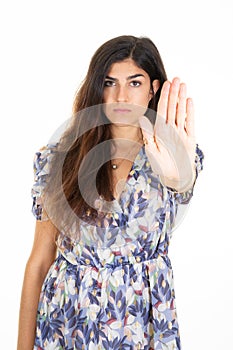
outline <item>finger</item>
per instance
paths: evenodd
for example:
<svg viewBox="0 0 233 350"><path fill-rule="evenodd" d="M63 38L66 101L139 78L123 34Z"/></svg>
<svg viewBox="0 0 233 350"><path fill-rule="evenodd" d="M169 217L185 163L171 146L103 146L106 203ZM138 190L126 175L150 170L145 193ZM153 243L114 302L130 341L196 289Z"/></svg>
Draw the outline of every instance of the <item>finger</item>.
<svg viewBox="0 0 233 350"><path fill-rule="evenodd" d="M186 102L187 96L187 91L186 84L182 83L180 86L178 97L179 100L178 101L177 113L176 120L176 124L178 127L183 129L185 125L187 101Z"/></svg>
<svg viewBox="0 0 233 350"><path fill-rule="evenodd" d="M154 133L153 126L147 117L143 116L139 118L139 124L141 128L142 133L144 142L146 144L155 142L154 141Z"/></svg>
<svg viewBox="0 0 233 350"><path fill-rule="evenodd" d="M187 112L186 123L185 128L188 135L188 136L193 137L195 136L195 132L194 127L195 129L194 120L194 106L193 101L190 97L189 99L188 97L186 107Z"/></svg>
<svg viewBox="0 0 233 350"><path fill-rule="evenodd" d="M153 138L153 134L154 134L153 130L153 126L149 119L147 117L143 116L139 118L139 124L141 128L142 132L142 134L148 137L149 138Z"/></svg>
<svg viewBox="0 0 233 350"><path fill-rule="evenodd" d="M156 160L158 155L159 149L155 141L153 130L153 126L149 120L144 116L139 118L139 124L141 128L145 146L145 150L150 163L152 168L156 174L159 168Z"/></svg>
<svg viewBox="0 0 233 350"><path fill-rule="evenodd" d="M161 92L158 104L157 113L159 116L164 118L166 122L167 117L168 99L170 89L170 85L171 85L169 81L165 81L161 90Z"/></svg>
<svg viewBox="0 0 233 350"><path fill-rule="evenodd" d="M177 108L178 98L180 83L180 79L178 78L174 78L172 82L168 99L168 105L167 118L167 122L172 125L174 125L176 120L176 116Z"/></svg>

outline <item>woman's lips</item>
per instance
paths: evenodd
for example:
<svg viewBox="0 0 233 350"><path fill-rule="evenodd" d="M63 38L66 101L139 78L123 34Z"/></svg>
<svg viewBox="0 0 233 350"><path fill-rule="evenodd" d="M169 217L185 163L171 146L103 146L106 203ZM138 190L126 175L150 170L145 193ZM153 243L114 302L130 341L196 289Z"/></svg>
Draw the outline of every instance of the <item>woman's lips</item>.
<svg viewBox="0 0 233 350"><path fill-rule="evenodd" d="M116 108L112 110L116 113L128 113L132 111L130 109L122 108Z"/></svg>

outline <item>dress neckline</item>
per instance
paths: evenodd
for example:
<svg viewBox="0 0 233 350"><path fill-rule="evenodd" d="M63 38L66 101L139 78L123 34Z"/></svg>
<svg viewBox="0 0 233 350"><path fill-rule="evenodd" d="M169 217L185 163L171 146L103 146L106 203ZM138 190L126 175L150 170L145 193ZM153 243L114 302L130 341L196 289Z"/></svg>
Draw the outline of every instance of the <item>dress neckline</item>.
<svg viewBox="0 0 233 350"><path fill-rule="evenodd" d="M146 159L146 156L144 144L143 144L136 155L125 181L123 188L118 198L117 198L113 196L113 202L121 207L122 197L123 193L126 191L129 184L130 179L135 175L135 172L139 172L142 168L145 163Z"/></svg>

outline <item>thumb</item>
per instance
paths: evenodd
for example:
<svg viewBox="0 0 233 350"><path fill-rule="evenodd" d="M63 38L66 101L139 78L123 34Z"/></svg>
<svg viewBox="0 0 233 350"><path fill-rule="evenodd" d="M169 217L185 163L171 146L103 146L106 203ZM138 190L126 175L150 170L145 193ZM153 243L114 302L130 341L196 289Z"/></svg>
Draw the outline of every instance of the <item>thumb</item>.
<svg viewBox="0 0 233 350"><path fill-rule="evenodd" d="M144 139L147 139L147 141L154 138L154 133L153 126L147 117L143 116L141 117L139 117L139 123L142 133Z"/></svg>

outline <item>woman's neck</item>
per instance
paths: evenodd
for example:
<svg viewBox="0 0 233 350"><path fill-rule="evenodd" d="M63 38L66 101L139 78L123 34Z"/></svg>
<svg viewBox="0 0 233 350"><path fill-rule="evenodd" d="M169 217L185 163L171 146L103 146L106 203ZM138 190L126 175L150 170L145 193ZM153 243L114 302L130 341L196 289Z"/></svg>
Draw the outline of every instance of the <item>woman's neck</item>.
<svg viewBox="0 0 233 350"><path fill-rule="evenodd" d="M112 154L114 158L122 158L129 157L129 150L131 150L130 153L131 158L134 159L135 156L138 152L143 143L143 139L141 129L138 127L134 127L126 125L119 125L119 126L114 124L111 129L112 133L113 145Z"/></svg>
<svg viewBox="0 0 233 350"><path fill-rule="evenodd" d="M138 127L127 125L117 125L113 124L115 125L111 125L112 137L115 138L125 139L131 141L139 142L142 141L142 133L140 128Z"/></svg>

